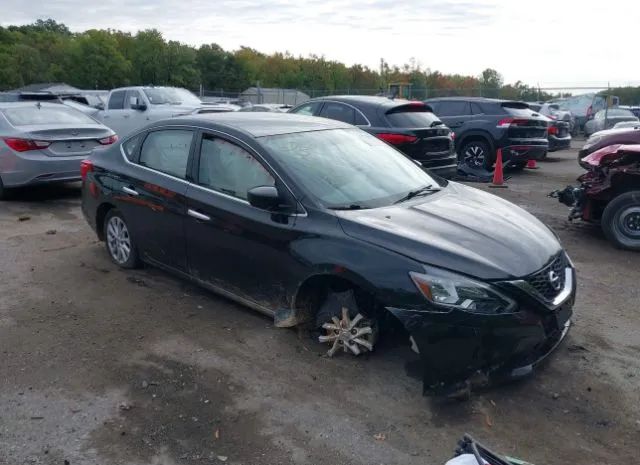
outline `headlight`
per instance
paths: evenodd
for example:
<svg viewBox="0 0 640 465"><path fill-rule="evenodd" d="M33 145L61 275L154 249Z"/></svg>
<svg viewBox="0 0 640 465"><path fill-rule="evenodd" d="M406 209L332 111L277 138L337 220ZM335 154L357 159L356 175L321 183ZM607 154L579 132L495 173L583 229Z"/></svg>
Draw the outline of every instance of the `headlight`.
<svg viewBox="0 0 640 465"><path fill-rule="evenodd" d="M499 292L490 285L439 269L425 266L425 273L409 272L410 276L416 286L427 300L437 307L433 311L448 312L455 308L466 312L482 314L501 314L514 312L517 306L515 301Z"/></svg>
<svg viewBox="0 0 640 465"><path fill-rule="evenodd" d="M602 138L602 136L590 136L586 141L583 147L583 148L587 148L592 146L599 142Z"/></svg>

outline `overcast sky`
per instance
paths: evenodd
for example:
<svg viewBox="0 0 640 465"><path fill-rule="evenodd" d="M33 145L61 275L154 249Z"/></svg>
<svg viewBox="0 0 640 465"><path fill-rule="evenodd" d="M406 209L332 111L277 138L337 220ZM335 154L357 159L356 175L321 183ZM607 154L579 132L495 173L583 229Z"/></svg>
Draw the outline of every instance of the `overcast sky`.
<svg viewBox="0 0 640 465"><path fill-rule="evenodd" d="M485 68L492 67L502 73L508 83L520 80L532 85L551 86L626 84L640 85L640 61L637 54L640 42L640 3L636 0L361 0L234 0L2 0L1 25L30 23L39 18L51 18L64 23L74 32L94 28L112 28L134 32L139 29L158 28L166 38L194 45L214 42L229 50L244 45L266 52L283 51L305 55L313 53L350 64L358 63L377 68L382 56L390 63L400 65L413 58L424 67L444 72L477 75Z"/></svg>

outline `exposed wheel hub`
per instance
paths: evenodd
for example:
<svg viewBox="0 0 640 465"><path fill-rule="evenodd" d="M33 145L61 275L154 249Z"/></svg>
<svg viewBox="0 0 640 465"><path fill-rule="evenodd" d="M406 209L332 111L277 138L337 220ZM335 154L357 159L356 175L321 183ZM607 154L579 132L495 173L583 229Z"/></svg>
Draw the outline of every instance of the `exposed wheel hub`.
<svg viewBox="0 0 640 465"><path fill-rule="evenodd" d="M640 236L640 207L631 207L622 212L620 216L620 222L624 233L629 236Z"/></svg>
<svg viewBox="0 0 640 465"><path fill-rule="evenodd" d="M374 338L374 333L370 321L365 319L363 315L359 313L352 320L347 308L343 306L341 320L337 316L332 317L332 321L323 324L322 328L326 330L327 334L319 337L320 343L327 343L332 346L327 352L327 356L332 356L341 348L347 353L358 355L364 352L373 350Z"/></svg>

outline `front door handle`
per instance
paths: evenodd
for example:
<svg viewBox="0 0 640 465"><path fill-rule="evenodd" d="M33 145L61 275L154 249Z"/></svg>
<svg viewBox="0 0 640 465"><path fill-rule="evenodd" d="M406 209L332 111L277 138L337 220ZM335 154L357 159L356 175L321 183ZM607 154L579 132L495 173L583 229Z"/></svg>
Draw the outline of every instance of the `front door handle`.
<svg viewBox="0 0 640 465"><path fill-rule="evenodd" d="M199 212L191 209L188 209L188 215L201 221L210 221L210 217Z"/></svg>
<svg viewBox="0 0 640 465"><path fill-rule="evenodd" d="M125 186L125 187L122 188L123 192L133 196L138 196L139 194L135 189L131 188Z"/></svg>

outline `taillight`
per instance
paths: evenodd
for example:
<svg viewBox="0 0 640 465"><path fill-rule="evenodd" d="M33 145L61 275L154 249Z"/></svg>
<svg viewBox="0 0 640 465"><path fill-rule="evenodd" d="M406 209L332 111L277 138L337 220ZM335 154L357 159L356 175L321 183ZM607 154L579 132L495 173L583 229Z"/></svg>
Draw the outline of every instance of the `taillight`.
<svg viewBox="0 0 640 465"><path fill-rule="evenodd" d="M52 142L44 141L34 140L15 138L4 138L4 142L13 150L19 152L23 152L35 150L39 150L48 147Z"/></svg>
<svg viewBox="0 0 640 465"><path fill-rule="evenodd" d="M452 140L455 140L455 132L451 131L449 135Z"/></svg>
<svg viewBox="0 0 640 465"><path fill-rule="evenodd" d="M548 133L549 135L553 135L558 134L558 128L555 126L549 126L548 129Z"/></svg>
<svg viewBox="0 0 640 465"><path fill-rule="evenodd" d="M503 118L498 122L497 127L500 128L507 128L511 126L528 126L529 124L529 120L527 119L507 118Z"/></svg>
<svg viewBox="0 0 640 465"><path fill-rule="evenodd" d="M88 173L93 171L94 166L91 160L87 159L81 161L80 170L82 180L84 181Z"/></svg>
<svg viewBox="0 0 640 465"><path fill-rule="evenodd" d="M109 145L114 143L118 140L118 136L115 134L114 134L110 136L102 139L99 139L98 142L102 145Z"/></svg>
<svg viewBox="0 0 640 465"><path fill-rule="evenodd" d="M384 141L393 145L397 145L416 142L417 138L416 136L402 134L392 133L379 133L375 135L380 139Z"/></svg>

